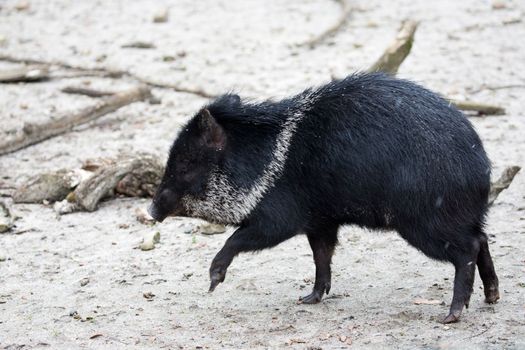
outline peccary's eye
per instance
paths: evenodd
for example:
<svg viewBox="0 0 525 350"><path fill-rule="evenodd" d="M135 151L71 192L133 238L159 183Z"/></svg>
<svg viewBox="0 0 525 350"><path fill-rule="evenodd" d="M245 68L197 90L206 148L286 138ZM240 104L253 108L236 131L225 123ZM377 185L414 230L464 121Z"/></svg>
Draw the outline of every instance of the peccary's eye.
<svg viewBox="0 0 525 350"><path fill-rule="evenodd" d="M187 162L181 162L177 168L177 172L182 175L183 175L188 172L188 169L189 167Z"/></svg>
<svg viewBox="0 0 525 350"><path fill-rule="evenodd" d="M191 181L197 176L198 172L199 171L194 170L192 171L187 171L183 173L183 179L188 182Z"/></svg>

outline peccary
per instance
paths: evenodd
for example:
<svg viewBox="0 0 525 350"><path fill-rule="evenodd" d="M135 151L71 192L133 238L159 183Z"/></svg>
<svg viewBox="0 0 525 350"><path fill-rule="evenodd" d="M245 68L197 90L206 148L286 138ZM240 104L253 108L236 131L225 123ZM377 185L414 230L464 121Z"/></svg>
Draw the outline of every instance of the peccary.
<svg viewBox="0 0 525 350"><path fill-rule="evenodd" d="M455 267L454 291L450 311L444 323L456 322L471 296L476 264L484 286L486 302L493 303L499 299L498 281L483 228L490 183L490 163L478 136L465 116L438 95L414 83L379 73L359 73L280 101L246 102L233 93L223 95L202 108L186 125L173 143L163 178L150 207L150 215L160 222L169 215L196 217L213 222L239 226L215 257L210 267L211 291L225 279L227 269L237 254L272 247L300 233L305 233L312 249L316 268L316 278L312 293L299 300L304 303L317 303L331 288L331 260L337 240L338 227L345 224L355 224L366 228L395 230L409 243L431 258L452 263Z"/></svg>

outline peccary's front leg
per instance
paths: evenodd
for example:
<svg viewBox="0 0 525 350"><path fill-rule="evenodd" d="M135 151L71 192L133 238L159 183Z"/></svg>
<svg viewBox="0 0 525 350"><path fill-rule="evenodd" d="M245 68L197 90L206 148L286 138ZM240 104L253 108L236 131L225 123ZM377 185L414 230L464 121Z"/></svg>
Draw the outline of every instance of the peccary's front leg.
<svg viewBox="0 0 525 350"><path fill-rule="evenodd" d="M273 233L268 233L261 229L261 225L250 225L237 229L228 239L223 247L218 253L213 260L210 269L210 276L211 282L209 292L213 292L217 285L224 281L227 269L233 260L235 256L242 252L255 251L272 247L290 238L295 235L297 231L289 229L286 230L278 229L273 225L267 225L271 228L264 228L267 230L272 228L276 229Z"/></svg>

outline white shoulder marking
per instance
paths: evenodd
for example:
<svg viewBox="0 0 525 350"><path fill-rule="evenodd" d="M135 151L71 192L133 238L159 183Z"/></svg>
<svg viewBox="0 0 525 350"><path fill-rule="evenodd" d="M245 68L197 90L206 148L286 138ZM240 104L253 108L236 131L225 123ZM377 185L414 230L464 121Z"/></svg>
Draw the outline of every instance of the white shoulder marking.
<svg viewBox="0 0 525 350"><path fill-rule="evenodd" d="M249 215L258 204L269 189L273 187L277 179L282 175L288 155L290 145L298 124L304 116L304 112L309 108L313 101L309 94L302 102L301 107L283 123L281 131L277 135L273 153L271 160L250 188L235 188L229 180L228 175L217 169L211 173L208 183L208 190L203 200L191 197L184 198L183 202L189 214L196 217L200 217L211 221L226 224L238 224Z"/></svg>

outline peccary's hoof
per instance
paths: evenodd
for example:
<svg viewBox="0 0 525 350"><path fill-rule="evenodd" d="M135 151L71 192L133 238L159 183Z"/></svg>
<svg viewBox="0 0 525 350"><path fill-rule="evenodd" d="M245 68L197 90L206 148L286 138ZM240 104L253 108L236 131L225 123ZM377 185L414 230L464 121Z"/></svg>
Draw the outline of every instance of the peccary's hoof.
<svg viewBox="0 0 525 350"><path fill-rule="evenodd" d="M221 282L213 281L212 281L209 288L208 292L211 293L215 290L216 286Z"/></svg>
<svg viewBox="0 0 525 350"><path fill-rule="evenodd" d="M210 273L210 277L211 281L209 291L210 293L214 291L217 286L225 280L226 271L221 269L216 269Z"/></svg>
<svg viewBox="0 0 525 350"><path fill-rule="evenodd" d="M447 324L454 323L458 322L460 317L460 314L450 313L442 322L443 324Z"/></svg>
<svg viewBox="0 0 525 350"><path fill-rule="evenodd" d="M298 301L298 304L316 304L322 301L322 295L319 293L315 291L310 294L304 297L300 297Z"/></svg>
<svg viewBox="0 0 525 350"><path fill-rule="evenodd" d="M210 293L214 291L215 289L222 281L218 279L215 279L212 277L209 289L208 293L209 291Z"/></svg>
<svg viewBox="0 0 525 350"><path fill-rule="evenodd" d="M500 298L499 292L496 288L495 290L491 290L487 291L485 301L485 303L492 304L497 302Z"/></svg>

